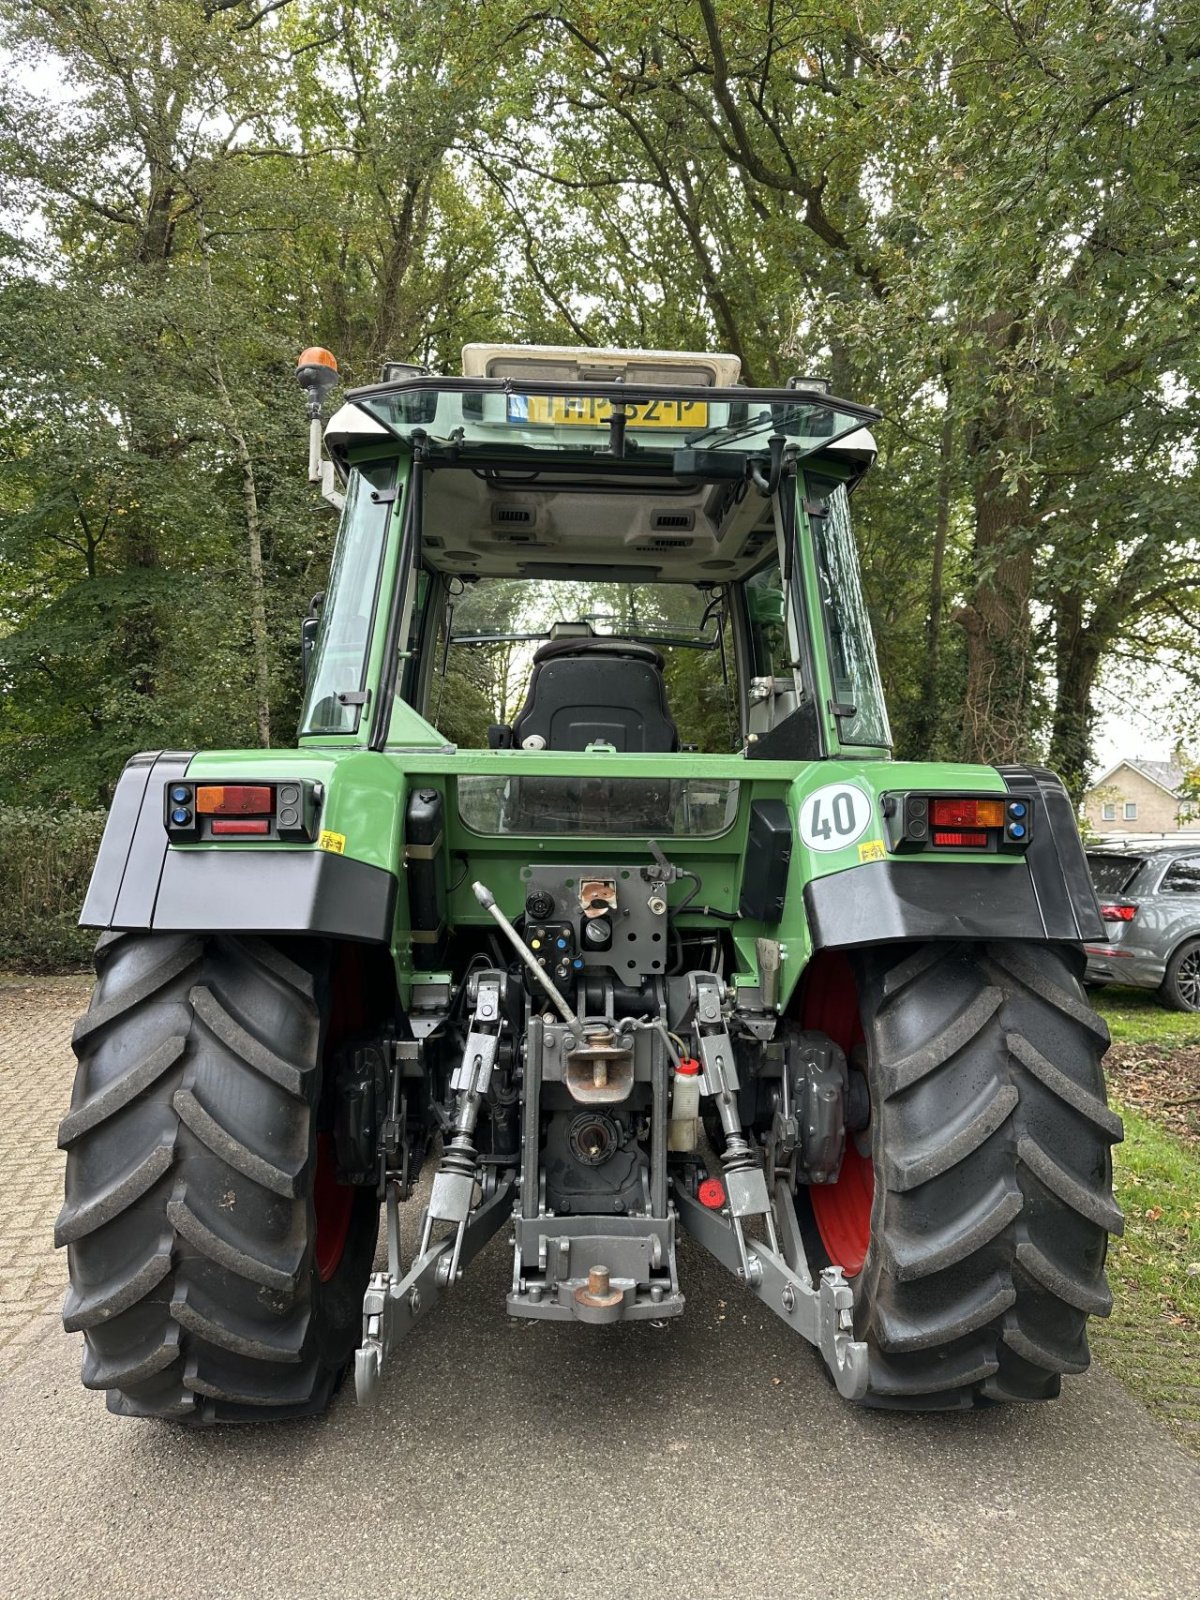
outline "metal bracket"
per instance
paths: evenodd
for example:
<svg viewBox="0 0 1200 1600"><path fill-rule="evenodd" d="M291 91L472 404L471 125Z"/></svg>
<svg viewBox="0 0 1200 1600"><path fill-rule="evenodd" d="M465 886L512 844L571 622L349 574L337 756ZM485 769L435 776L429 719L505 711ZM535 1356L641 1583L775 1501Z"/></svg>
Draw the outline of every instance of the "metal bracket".
<svg viewBox="0 0 1200 1600"><path fill-rule="evenodd" d="M694 1001L693 1024L696 1052L702 1068L701 1092L714 1098L725 1136L725 1150L722 1158L729 1212L740 1263L738 1271L749 1283L757 1270L744 1231L742 1218L763 1215L773 1249L779 1248L766 1176L743 1130L738 1109L739 1075L722 1005L722 985L712 974L693 973L689 980Z"/></svg>
<svg viewBox="0 0 1200 1600"><path fill-rule="evenodd" d="M438 1302L453 1283L461 1266L467 1265L509 1218L515 1179L510 1172L466 1221L461 1231L440 1239L419 1256L406 1276L398 1279L392 1272L373 1274L363 1301L363 1339L355 1357L355 1385L358 1402L365 1404L373 1400L386 1355Z"/></svg>
<svg viewBox="0 0 1200 1600"><path fill-rule="evenodd" d="M451 1138L446 1143L433 1183L429 1206L426 1210L417 1255L423 1258L430 1250L435 1222L452 1223L454 1247L449 1266L451 1281L457 1276L463 1239L472 1208L475 1188L482 1174L473 1140L480 1107L489 1088L499 1052L500 1032L505 1020L502 1009L506 980L503 974L491 971L480 974L476 981L474 1013L462 1057L450 1078L450 1087L458 1097Z"/></svg>
<svg viewBox="0 0 1200 1600"><path fill-rule="evenodd" d="M677 1181L673 1187L681 1225L790 1327L820 1350L840 1393L847 1399L858 1400L866 1393L869 1372L867 1345L853 1337L853 1293L839 1266L826 1268L815 1287L805 1261L790 1195L782 1185L776 1187L776 1208L785 1252L793 1256L794 1265L779 1251L758 1240L744 1241L739 1235L734 1217L707 1209ZM751 1269L745 1272L742 1262L747 1252Z"/></svg>

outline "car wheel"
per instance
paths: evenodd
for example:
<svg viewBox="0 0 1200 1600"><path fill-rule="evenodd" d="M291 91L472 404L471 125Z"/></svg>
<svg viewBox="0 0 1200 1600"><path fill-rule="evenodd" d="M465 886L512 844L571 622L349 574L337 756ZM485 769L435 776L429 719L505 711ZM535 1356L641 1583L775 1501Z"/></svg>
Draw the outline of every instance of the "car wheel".
<svg viewBox="0 0 1200 1600"><path fill-rule="evenodd" d="M1188 941L1177 950L1169 962L1160 992L1165 1002L1174 1009L1184 1012L1200 1012L1200 938Z"/></svg>

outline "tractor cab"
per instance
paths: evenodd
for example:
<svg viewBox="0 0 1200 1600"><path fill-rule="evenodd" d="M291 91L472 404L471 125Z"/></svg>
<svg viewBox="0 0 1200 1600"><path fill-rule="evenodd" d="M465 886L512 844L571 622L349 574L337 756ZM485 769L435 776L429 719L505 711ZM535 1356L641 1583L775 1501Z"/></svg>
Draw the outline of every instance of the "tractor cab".
<svg viewBox="0 0 1200 1600"><path fill-rule="evenodd" d="M779 391L738 387L736 359L728 356L468 345L461 379L412 371L350 394L325 429L325 442L344 487L344 523L317 637L301 730L305 740L349 739L378 749L434 737L461 749L582 750L598 744L626 754L715 753L814 759L848 748L885 753L889 736L850 527L849 498L874 456L870 409L831 397L822 381L798 379Z"/></svg>

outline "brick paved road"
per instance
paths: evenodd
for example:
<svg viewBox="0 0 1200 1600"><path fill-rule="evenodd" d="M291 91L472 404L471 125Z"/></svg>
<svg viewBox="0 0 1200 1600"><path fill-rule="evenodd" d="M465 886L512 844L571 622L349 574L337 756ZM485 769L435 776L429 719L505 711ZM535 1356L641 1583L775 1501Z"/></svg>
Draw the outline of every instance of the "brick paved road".
<svg viewBox="0 0 1200 1600"><path fill-rule="evenodd" d="M56 1147L56 1129L68 1102L75 1063L69 1042L74 1020L86 1006L90 984L86 978L25 980L0 977L0 1362L0 1373L12 1369L37 1342L55 1329L66 1281L66 1256L47 1247L61 1200L63 1157Z"/></svg>
<svg viewBox="0 0 1200 1600"><path fill-rule="evenodd" d="M81 982L0 982L0 1600L335 1600L354 1595L415 1600L818 1600L1200 1600L1200 1470L1114 1381L1094 1368L1051 1407L997 1408L967 1416L912 1418L845 1407L799 1343L685 1241L680 1257L689 1314L659 1331L642 1325L593 1330L510 1321L502 1310L508 1267L502 1239L492 1243L448 1307L420 1327L392 1360L373 1410L360 1410L344 1390L325 1419L200 1433L114 1418L79 1383L80 1336L63 1336L57 1317L66 1264L50 1243L62 1179L54 1132L71 1086L70 1025L87 997Z"/></svg>

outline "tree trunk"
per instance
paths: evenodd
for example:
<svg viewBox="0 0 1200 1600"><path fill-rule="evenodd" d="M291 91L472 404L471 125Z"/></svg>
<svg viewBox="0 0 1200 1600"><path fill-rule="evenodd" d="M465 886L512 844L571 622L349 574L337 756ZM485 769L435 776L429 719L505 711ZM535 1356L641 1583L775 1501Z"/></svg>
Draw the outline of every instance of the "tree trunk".
<svg viewBox="0 0 1200 1600"><path fill-rule="evenodd" d="M269 647L265 600L265 586L258 498L253 459L238 412L226 382L217 347L217 325L214 320L212 358L213 377L226 417L226 431L233 445L241 471L246 524L250 594L250 627L254 671L256 731L260 747L268 748L271 741L270 718ZM207 251L207 236L201 218L200 229L201 256L208 299L215 318L217 307Z"/></svg>
<svg viewBox="0 0 1200 1600"><path fill-rule="evenodd" d="M252 458L246 441L239 427L234 424L230 429L242 470L248 546L250 589L250 620L255 679L255 708L257 736L260 746L267 748L271 744L269 657L263 560L256 483Z"/></svg>
<svg viewBox="0 0 1200 1600"><path fill-rule="evenodd" d="M944 566L950 519L951 501L952 455L954 435L953 422L947 405L941 429L936 508L926 627L927 648L922 676L921 698L913 726L914 753L918 759L929 759L938 754L944 723L945 687L941 681L941 654L944 613Z"/></svg>
<svg viewBox="0 0 1200 1600"><path fill-rule="evenodd" d="M1094 633L1083 621L1084 597L1079 590L1062 591L1056 598L1056 668L1057 686L1049 761L1077 803L1082 800L1092 754L1091 743L1095 714L1091 704L1102 649Z"/></svg>
<svg viewBox="0 0 1200 1600"><path fill-rule="evenodd" d="M227 431L235 449L242 475L243 500L245 508L250 594L250 626L254 669L256 730L260 747L269 747L271 741L270 716L269 650L265 598L265 585L258 500L253 459L224 378L220 360L214 354L213 363L214 376L227 414Z"/></svg>
<svg viewBox="0 0 1200 1600"><path fill-rule="evenodd" d="M1032 641L1030 610L1033 574L1033 551L1026 527L1027 495L1004 486L1002 469L996 464L979 471L974 483L976 584L971 602L956 615L965 628L967 641L967 676L963 722L962 751L964 760L991 764L1021 760L1028 754Z"/></svg>

